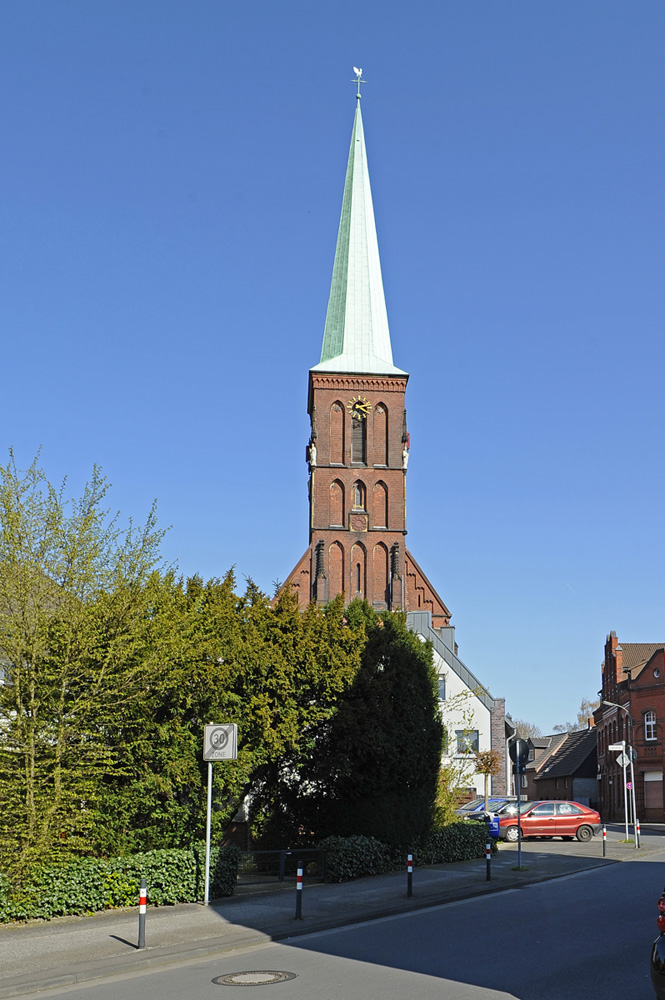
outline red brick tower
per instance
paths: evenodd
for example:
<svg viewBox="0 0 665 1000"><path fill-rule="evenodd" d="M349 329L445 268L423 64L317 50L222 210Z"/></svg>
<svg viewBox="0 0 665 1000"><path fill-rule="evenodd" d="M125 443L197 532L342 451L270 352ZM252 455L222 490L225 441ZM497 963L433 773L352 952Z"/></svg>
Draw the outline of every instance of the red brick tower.
<svg viewBox="0 0 665 1000"><path fill-rule="evenodd" d="M405 546L406 526L406 483L409 446L404 398L409 374L394 366L384 297L361 114L358 94L320 363L310 370L308 410L311 420L311 436L308 450L310 510L309 546L286 582L297 590L302 606L313 599L322 604L343 592L348 600L362 596L377 609L430 610L434 628L449 625L450 613Z"/></svg>

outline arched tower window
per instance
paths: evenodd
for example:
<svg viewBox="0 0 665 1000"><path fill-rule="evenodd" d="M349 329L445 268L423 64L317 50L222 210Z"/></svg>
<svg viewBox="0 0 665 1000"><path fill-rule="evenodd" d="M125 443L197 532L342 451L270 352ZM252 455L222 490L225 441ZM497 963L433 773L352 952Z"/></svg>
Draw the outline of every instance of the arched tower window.
<svg viewBox="0 0 665 1000"><path fill-rule="evenodd" d="M374 547L373 555L372 578L372 598L375 605L379 603L389 606L389 557L387 548L384 544L380 543Z"/></svg>
<svg viewBox="0 0 665 1000"><path fill-rule="evenodd" d="M338 480L334 480L331 484L330 489L329 514L329 526L342 526L344 522L344 488L342 483Z"/></svg>
<svg viewBox="0 0 665 1000"><path fill-rule="evenodd" d="M354 597L364 598L366 593L366 556L364 547L360 544L355 544L352 549L351 557L352 593Z"/></svg>
<svg viewBox="0 0 665 1000"><path fill-rule="evenodd" d="M367 445L367 419L363 417L351 416L351 459L352 463L366 465Z"/></svg>
<svg viewBox="0 0 665 1000"><path fill-rule="evenodd" d="M334 542L329 549L329 564L328 568L329 576L329 597L331 600L335 597L344 592L344 554L342 546L339 542Z"/></svg>
<svg viewBox="0 0 665 1000"><path fill-rule="evenodd" d="M364 484L360 481L356 481L352 488L352 505L354 509L359 509L364 510L366 506L366 490Z"/></svg>
<svg viewBox="0 0 665 1000"><path fill-rule="evenodd" d="M374 407L373 418L373 435L374 457L374 464L379 465L388 465L388 414L387 409L383 403L379 403Z"/></svg>
<svg viewBox="0 0 665 1000"><path fill-rule="evenodd" d="M372 522L374 527L388 528L388 493L386 485L380 481L373 487Z"/></svg>
<svg viewBox="0 0 665 1000"><path fill-rule="evenodd" d="M334 465L344 465L344 425L345 415L344 408L341 402L337 401L331 405L329 426L330 434L329 443L330 463Z"/></svg>

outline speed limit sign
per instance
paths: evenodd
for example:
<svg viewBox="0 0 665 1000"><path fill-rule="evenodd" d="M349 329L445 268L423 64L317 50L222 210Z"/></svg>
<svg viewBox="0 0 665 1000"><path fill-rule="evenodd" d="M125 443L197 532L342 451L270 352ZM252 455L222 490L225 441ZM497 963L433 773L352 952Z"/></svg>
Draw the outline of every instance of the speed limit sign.
<svg viewBox="0 0 665 1000"><path fill-rule="evenodd" d="M205 725L204 730L204 738L203 759L208 761L232 760L237 758L237 724L222 724L220 725Z"/></svg>

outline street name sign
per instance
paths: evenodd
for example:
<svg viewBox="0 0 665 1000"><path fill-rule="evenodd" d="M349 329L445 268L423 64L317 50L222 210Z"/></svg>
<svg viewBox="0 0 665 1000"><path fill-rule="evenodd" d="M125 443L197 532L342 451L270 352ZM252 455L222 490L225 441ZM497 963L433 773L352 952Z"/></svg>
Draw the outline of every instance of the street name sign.
<svg viewBox="0 0 665 1000"><path fill-rule="evenodd" d="M210 762L225 760L232 760L237 758L237 724L221 724L219 725L205 725L204 730L204 738L203 759Z"/></svg>

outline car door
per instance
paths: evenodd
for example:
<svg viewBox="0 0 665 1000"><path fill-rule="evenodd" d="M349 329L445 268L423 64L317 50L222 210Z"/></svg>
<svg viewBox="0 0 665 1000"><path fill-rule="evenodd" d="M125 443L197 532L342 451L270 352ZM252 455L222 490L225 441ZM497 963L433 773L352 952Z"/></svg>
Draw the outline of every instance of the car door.
<svg viewBox="0 0 665 1000"><path fill-rule="evenodd" d="M553 836L555 831L555 806L554 802L544 802L537 805L521 820L521 824L523 836Z"/></svg>

